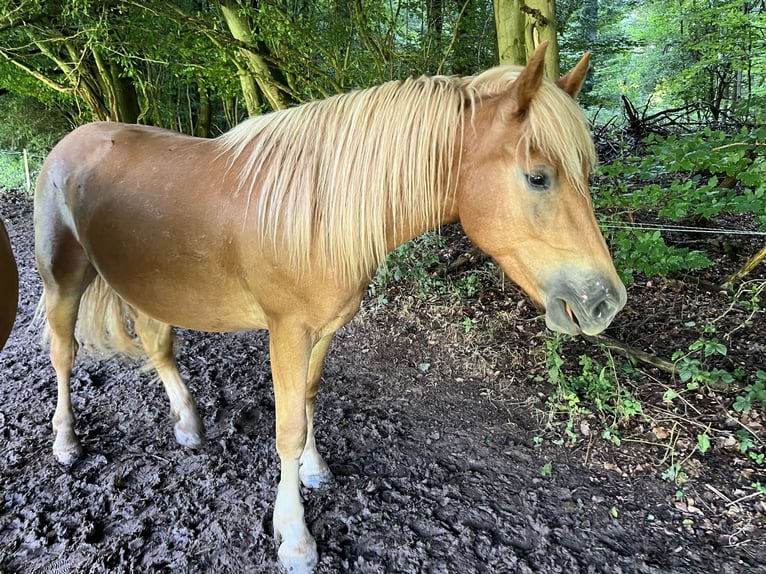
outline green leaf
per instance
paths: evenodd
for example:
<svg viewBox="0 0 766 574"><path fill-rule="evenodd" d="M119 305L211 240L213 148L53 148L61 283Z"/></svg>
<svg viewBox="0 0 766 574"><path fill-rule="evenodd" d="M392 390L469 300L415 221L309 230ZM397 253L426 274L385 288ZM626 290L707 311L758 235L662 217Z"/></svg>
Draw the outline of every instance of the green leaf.
<svg viewBox="0 0 766 574"><path fill-rule="evenodd" d="M727 347L715 338L705 342L704 347L704 355L708 357L716 354L724 356L727 355Z"/></svg>
<svg viewBox="0 0 766 574"><path fill-rule="evenodd" d="M745 413L749 412L752 407L749 395L739 395L734 401L732 408L739 413Z"/></svg>

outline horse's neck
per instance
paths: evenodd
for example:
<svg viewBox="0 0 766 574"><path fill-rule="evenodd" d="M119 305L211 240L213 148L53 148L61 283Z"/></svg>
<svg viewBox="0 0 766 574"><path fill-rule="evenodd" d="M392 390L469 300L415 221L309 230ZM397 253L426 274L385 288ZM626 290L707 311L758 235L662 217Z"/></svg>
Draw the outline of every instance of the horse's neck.
<svg viewBox="0 0 766 574"><path fill-rule="evenodd" d="M415 210L403 210L395 216L390 212L387 224L387 246L388 252L428 231L456 222L459 218L457 207L456 192L454 191L444 192L439 196L439 216L429 222L414 215Z"/></svg>

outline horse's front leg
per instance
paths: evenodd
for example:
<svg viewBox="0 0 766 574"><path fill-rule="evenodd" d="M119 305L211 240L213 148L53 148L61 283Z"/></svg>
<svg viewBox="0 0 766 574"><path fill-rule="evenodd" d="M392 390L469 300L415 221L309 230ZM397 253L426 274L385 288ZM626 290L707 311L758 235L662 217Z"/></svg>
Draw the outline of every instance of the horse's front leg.
<svg viewBox="0 0 766 574"><path fill-rule="evenodd" d="M281 476L274 511L274 524L275 536L279 545L278 555L281 562L288 572L311 573L317 562L316 544L305 524L303 505L300 494L300 459L305 447L307 435L306 400L306 388L312 344L311 336L302 326L281 323L270 327L270 355L276 407L276 445L281 464Z"/></svg>

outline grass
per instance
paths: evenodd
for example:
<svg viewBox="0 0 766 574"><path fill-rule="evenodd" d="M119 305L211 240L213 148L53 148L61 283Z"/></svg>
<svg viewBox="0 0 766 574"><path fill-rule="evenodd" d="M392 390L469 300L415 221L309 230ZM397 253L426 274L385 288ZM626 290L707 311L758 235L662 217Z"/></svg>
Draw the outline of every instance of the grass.
<svg viewBox="0 0 766 574"><path fill-rule="evenodd" d="M24 164L23 152L0 150L0 191L15 190L23 190L32 191L27 186L26 172ZM28 155L30 174L30 180L33 186L37 174L42 164L43 158L37 155Z"/></svg>

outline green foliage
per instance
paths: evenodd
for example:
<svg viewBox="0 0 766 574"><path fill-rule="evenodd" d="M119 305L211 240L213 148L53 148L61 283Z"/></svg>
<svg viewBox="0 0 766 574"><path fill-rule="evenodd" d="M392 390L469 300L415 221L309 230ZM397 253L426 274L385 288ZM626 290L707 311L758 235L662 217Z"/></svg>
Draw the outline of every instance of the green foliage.
<svg viewBox="0 0 766 574"><path fill-rule="evenodd" d="M573 442L578 437L573 429L572 420L574 416L589 413L598 414L604 426L603 437L619 444L619 427L628 420L642 414L643 410L640 403L620 382L617 363L609 351L603 348L604 364L590 356L584 354L579 357L579 372L571 373L564 370L565 362L562 352L565 339L563 335L553 334L545 341L545 356L548 381L556 387L548 402L554 410L566 414L568 427L565 432Z"/></svg>
<svg viewBox="0 0 766 574"><path fill-rule="evenodd" d="M12 152L0 150L0 192L10 190L24 190L26 187L26 176L22 152ZM32 155L28 158L30 169L30 177L33 186L34 179L43 161L43 156Z"/></svg>
<svg viewBox="0 0 766 574"><path fill-rule="evenodd" d="M746 454L749 460L758 465L762 465L766 459L766 454L764 454L763 449L764 445L761 439L749 429L743 429L736 432L735 435L739 442L739 451Z"/></svg>
<svg viewBox="0 0 766 574"><path fill-rule="evenodd" d="M429 231L398 247L391 252L384 263L378 270L368 290L368 296L376 298L379 304L387 304L387 291L394 286L406 282L414 295L420 299L432 299L438 297L448 297L460 301L464 301L473 298L484 288L485 284L493 280L497 273L494 263L489 262L481 269L458 274L448 273L448 261L442 258L441 253L447 241L438 231ZM466 333L474 328L474 323L469 317L463 323Z"/></svg>
<svg viewBox="0 0 766 574"><path fill-rule="evenodd" d="M642 231L638 229L609 231L606 235L610 244L613 248L613 256L620 275L624 282L629 283L634 282L635 274L640 273L648 277L652 277L656 275L667 275L675 272L706 268L712 263L704 254L697 251L667 245L659 231Z"/></svg>
<svg viewBox="0 0 766 574"><path fill-rule="evenodd" d="M602 38L612 40L611 45L594 51L599 57L589 101L614 110L622 108L620 97L625 96L639 107L646 105L649 113L664 109L693 104L699 118L718 120L732 113L749 119L758 118L766 92L763 80L765 39L761 31L766 23L766 14L761 3L738 0L712 0L705 2L690 0L660 0L646 3L616 1L598 3L599 15L597 26L590 28L598 34L586 35L594 45L602 44ZM579 36L575 27L565 33L575 39Z"/></svg>
<svg viewBox="0 0 766 574"><path fill-rule="evenodd" d="M691 134L664 137L653 135L646 139L646 155L625 157L602 167L592 189L597 211L619 213L622 221L630 222L639 214L654 213L662 222L681 223L690 219L708 220L723 213L751 214L762 230L766 230L766 163L762 154L756 152L758 143L766 139L766 126L749 130L745 128L734 134L707 129ZM648 277L705 268L711 264L710 258L703 252L668 245L660 230L646 230L612 221L605 234L613 247L617 267L626 281L632 281L638 272Z"/></svg>
<svg viewBox="0 0 766 574"><path fill-rule="evenodd" d="M26 148L32 153L46 153L71 127L57 111L50 109L36 100L29 98L21 98L6 94L0 96L0 117L4 118L0 125L0 150L10 150L19 151ZM6 180L0 180L7 184Z"/></svg>
<svg viewBox="0 0 766 574"><path fill-rule="evenodd" d="M737 397L733 405L733 409L738 412L750 412L755 406L760 405L761 408L766 407L766 371L758 370L755 374L755 380L752 384L748 385L744 388L745 393Z"/></svg>
<svg viewBox="0 0 766 574"><path fill-rule="evenodd" d="M703 327L702 336L689 345L687 351L676 351L672 358L676 364L679 380L686 385L687 390L696 390L704 385L712 385L729 384L734 382L734 376L726 370L710 366L710 360L717 356L726 356L729 350L716 336L716 327L712 323ZM666 394L666 401L672 397Z"/></svg>
<svg viewBox="0 0 766 574"><path fill-rule="evenodd" d="M688 477L683 468L682 463L676 462L669 465L667 469L661 474L661 479L680 485L688 482Z"/></svg>

